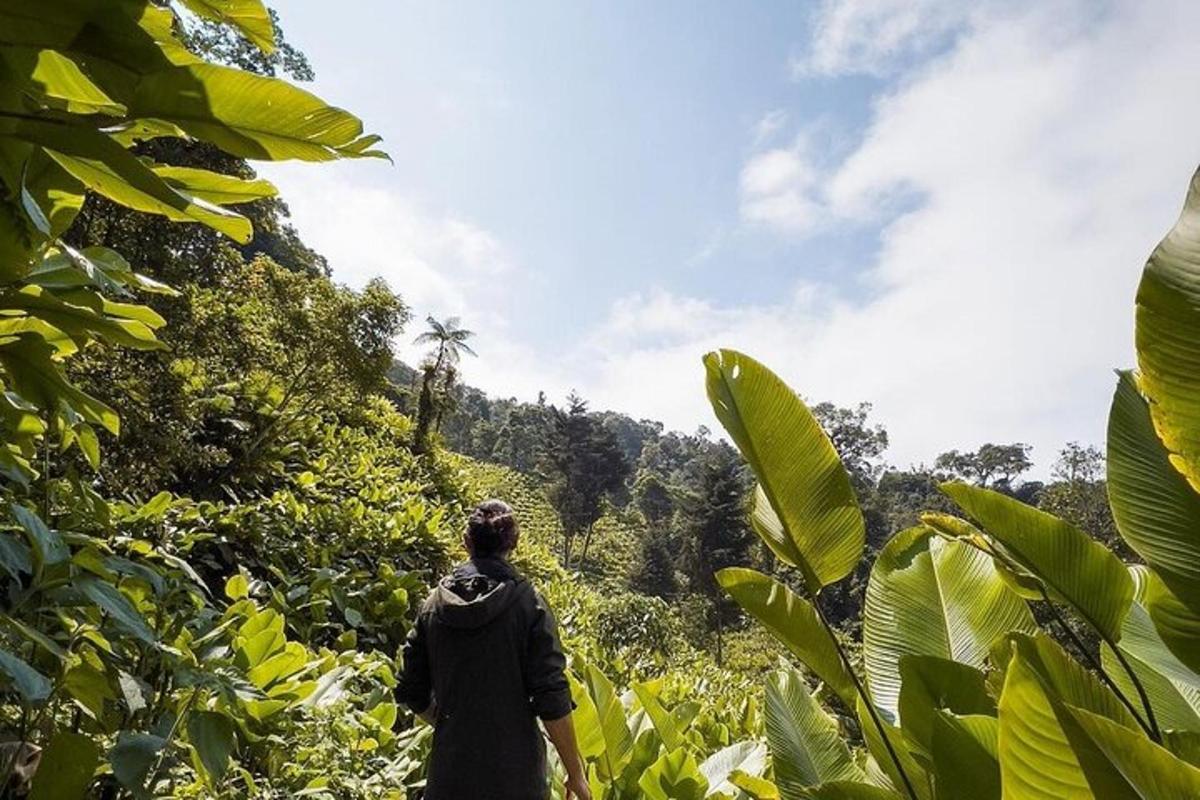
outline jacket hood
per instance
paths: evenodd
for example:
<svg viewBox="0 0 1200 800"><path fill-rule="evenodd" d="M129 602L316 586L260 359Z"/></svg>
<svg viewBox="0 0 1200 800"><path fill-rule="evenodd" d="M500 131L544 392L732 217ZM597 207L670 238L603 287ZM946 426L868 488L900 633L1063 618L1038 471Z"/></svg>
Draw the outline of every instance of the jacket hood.
<svg viewBox="0 0 1200 800"><path fill-rule="evenodd" d="M529 584L506 563L497 559L479 559L460 566L440 581L432 598L433 613L438 620L450 627L465 629L480 628L495 620L524 593L530 590Z"/></svg>

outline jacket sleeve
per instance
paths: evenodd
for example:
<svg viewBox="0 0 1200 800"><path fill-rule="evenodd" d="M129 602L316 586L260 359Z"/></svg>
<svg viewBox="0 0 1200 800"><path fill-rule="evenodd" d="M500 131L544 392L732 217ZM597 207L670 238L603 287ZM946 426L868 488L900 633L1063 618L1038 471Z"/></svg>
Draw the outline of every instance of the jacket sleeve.
<svg viewBox="0 0 1200 800"><path fill-rule="evenodd" d="M543 720L554 720L567 716L573 709L568 681L565 674L566 660L559 641L555 619L540 594L533 592L533 612L525 664L525 685L535 714Z"/></svg>
<svg viewBox="0 0 1200 800"><path fill-rule="evenodd" d="M421 713L428 709L432 700L432 687L428 648L428 615L422 612L407 637L402 650L402 670L395 693L396 700L410 708L415 713Z"/></svg>

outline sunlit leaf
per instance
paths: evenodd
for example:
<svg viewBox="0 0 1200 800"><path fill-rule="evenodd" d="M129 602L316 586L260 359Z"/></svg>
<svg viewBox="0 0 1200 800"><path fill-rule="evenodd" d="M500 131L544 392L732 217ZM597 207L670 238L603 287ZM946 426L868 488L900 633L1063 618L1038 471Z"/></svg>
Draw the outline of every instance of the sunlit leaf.
<svg viewBox="0 0 1200 800"><path fill-rule="evenodd" d="M744 354L723 349L704 356L708 394L713 410L757 476L761 493L754 514L758 531L781 559L799 568L812 594L847 575L859 563L865 540L865 526L849 478L830 440L796 393L766 367Z"/></svg>

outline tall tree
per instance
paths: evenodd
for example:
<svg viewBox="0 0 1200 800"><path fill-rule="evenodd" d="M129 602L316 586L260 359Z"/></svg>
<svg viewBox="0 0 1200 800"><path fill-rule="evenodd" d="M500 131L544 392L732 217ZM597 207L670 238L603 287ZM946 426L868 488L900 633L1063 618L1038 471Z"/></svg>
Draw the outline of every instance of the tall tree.
<svg viewBox="0 0 1200 800"><path fill-rule="evenodd" d="M986 443L974 452L949 451L939 455L935 462L935 468L963 480L1004 491L1011 489L1014 481L1033 466L1030 458L1031 446L1023 443L1001 444Z"/></svg>
<svg viewBox="0 0 1200 800"><path fill-rule="evenodd" d="M1038 503L1039 507L1062 518L1101 541L1121 555L1125 560L1138 561L1137 557L1118 534L1109 503L1105 478L1105 456L1099 448L1070 441L1061 451L1052 469L1053 480L1044 488Z"/></svg>
<svg viewBox="0 0 1200 800"><path fill-rule="evenodd" d="M430 315L425 319L429 328L414 340L414 344L430 344L434 346L428 355L422 367L422 383L418 401L414 445L419 450L426 449L430 431L437 423L450 400L457 374L456 367L463 353L475 356L475 352L466 342L475 335L472 331L462 328L458 317L449 317L443 322Z"/></svg>
<svg viewBox="0 0 1200 800"><path fill-rule="evenodd" d="M560 518L564 534L562 555L564 565L570 565L574 540L581 535L585 537L578 567L583 568L594 523L602 516L604 500L622 489L630 468L615 436L597 417L589 413L586 402L575 393L568 396L566 410L552 408L548 440L541 458L542 471L548 480L548 494Z"/></svg>
<svg viewBox="0 0 1200 800"><path fill-rule="evenodd" d="M748 520L748 501L750 484L746 469L739 456L729 448L712 448L700 465L701 478L698 490L685 499L681 524L684 540L682 564L691 589L709 599L712 617L711 621L716 632L716 654L718 665L723 661L723 627L735 609L718 585L713 574L722 568L748 563L754 538Z"/></svg>

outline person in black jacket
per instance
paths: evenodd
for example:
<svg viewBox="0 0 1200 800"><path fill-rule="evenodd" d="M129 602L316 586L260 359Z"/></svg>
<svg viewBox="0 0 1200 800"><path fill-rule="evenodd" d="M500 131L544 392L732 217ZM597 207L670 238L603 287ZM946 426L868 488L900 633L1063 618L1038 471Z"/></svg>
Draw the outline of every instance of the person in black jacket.
<svg viewBox="0 0 1200 800"><path fill-rule="evenodd" d="M403 667L396 698L435 727L424 800L546 800L550 792L545 745L537 724L539 718L567 770L566 800L591 798L571 719L572 704L563 655L553 615L543 599L507 560L519 539L519 528L512 509L500 500L489 500L479 505L469 517L464 544L471 558L440 581L423 605L403 649Z"/></svg>

